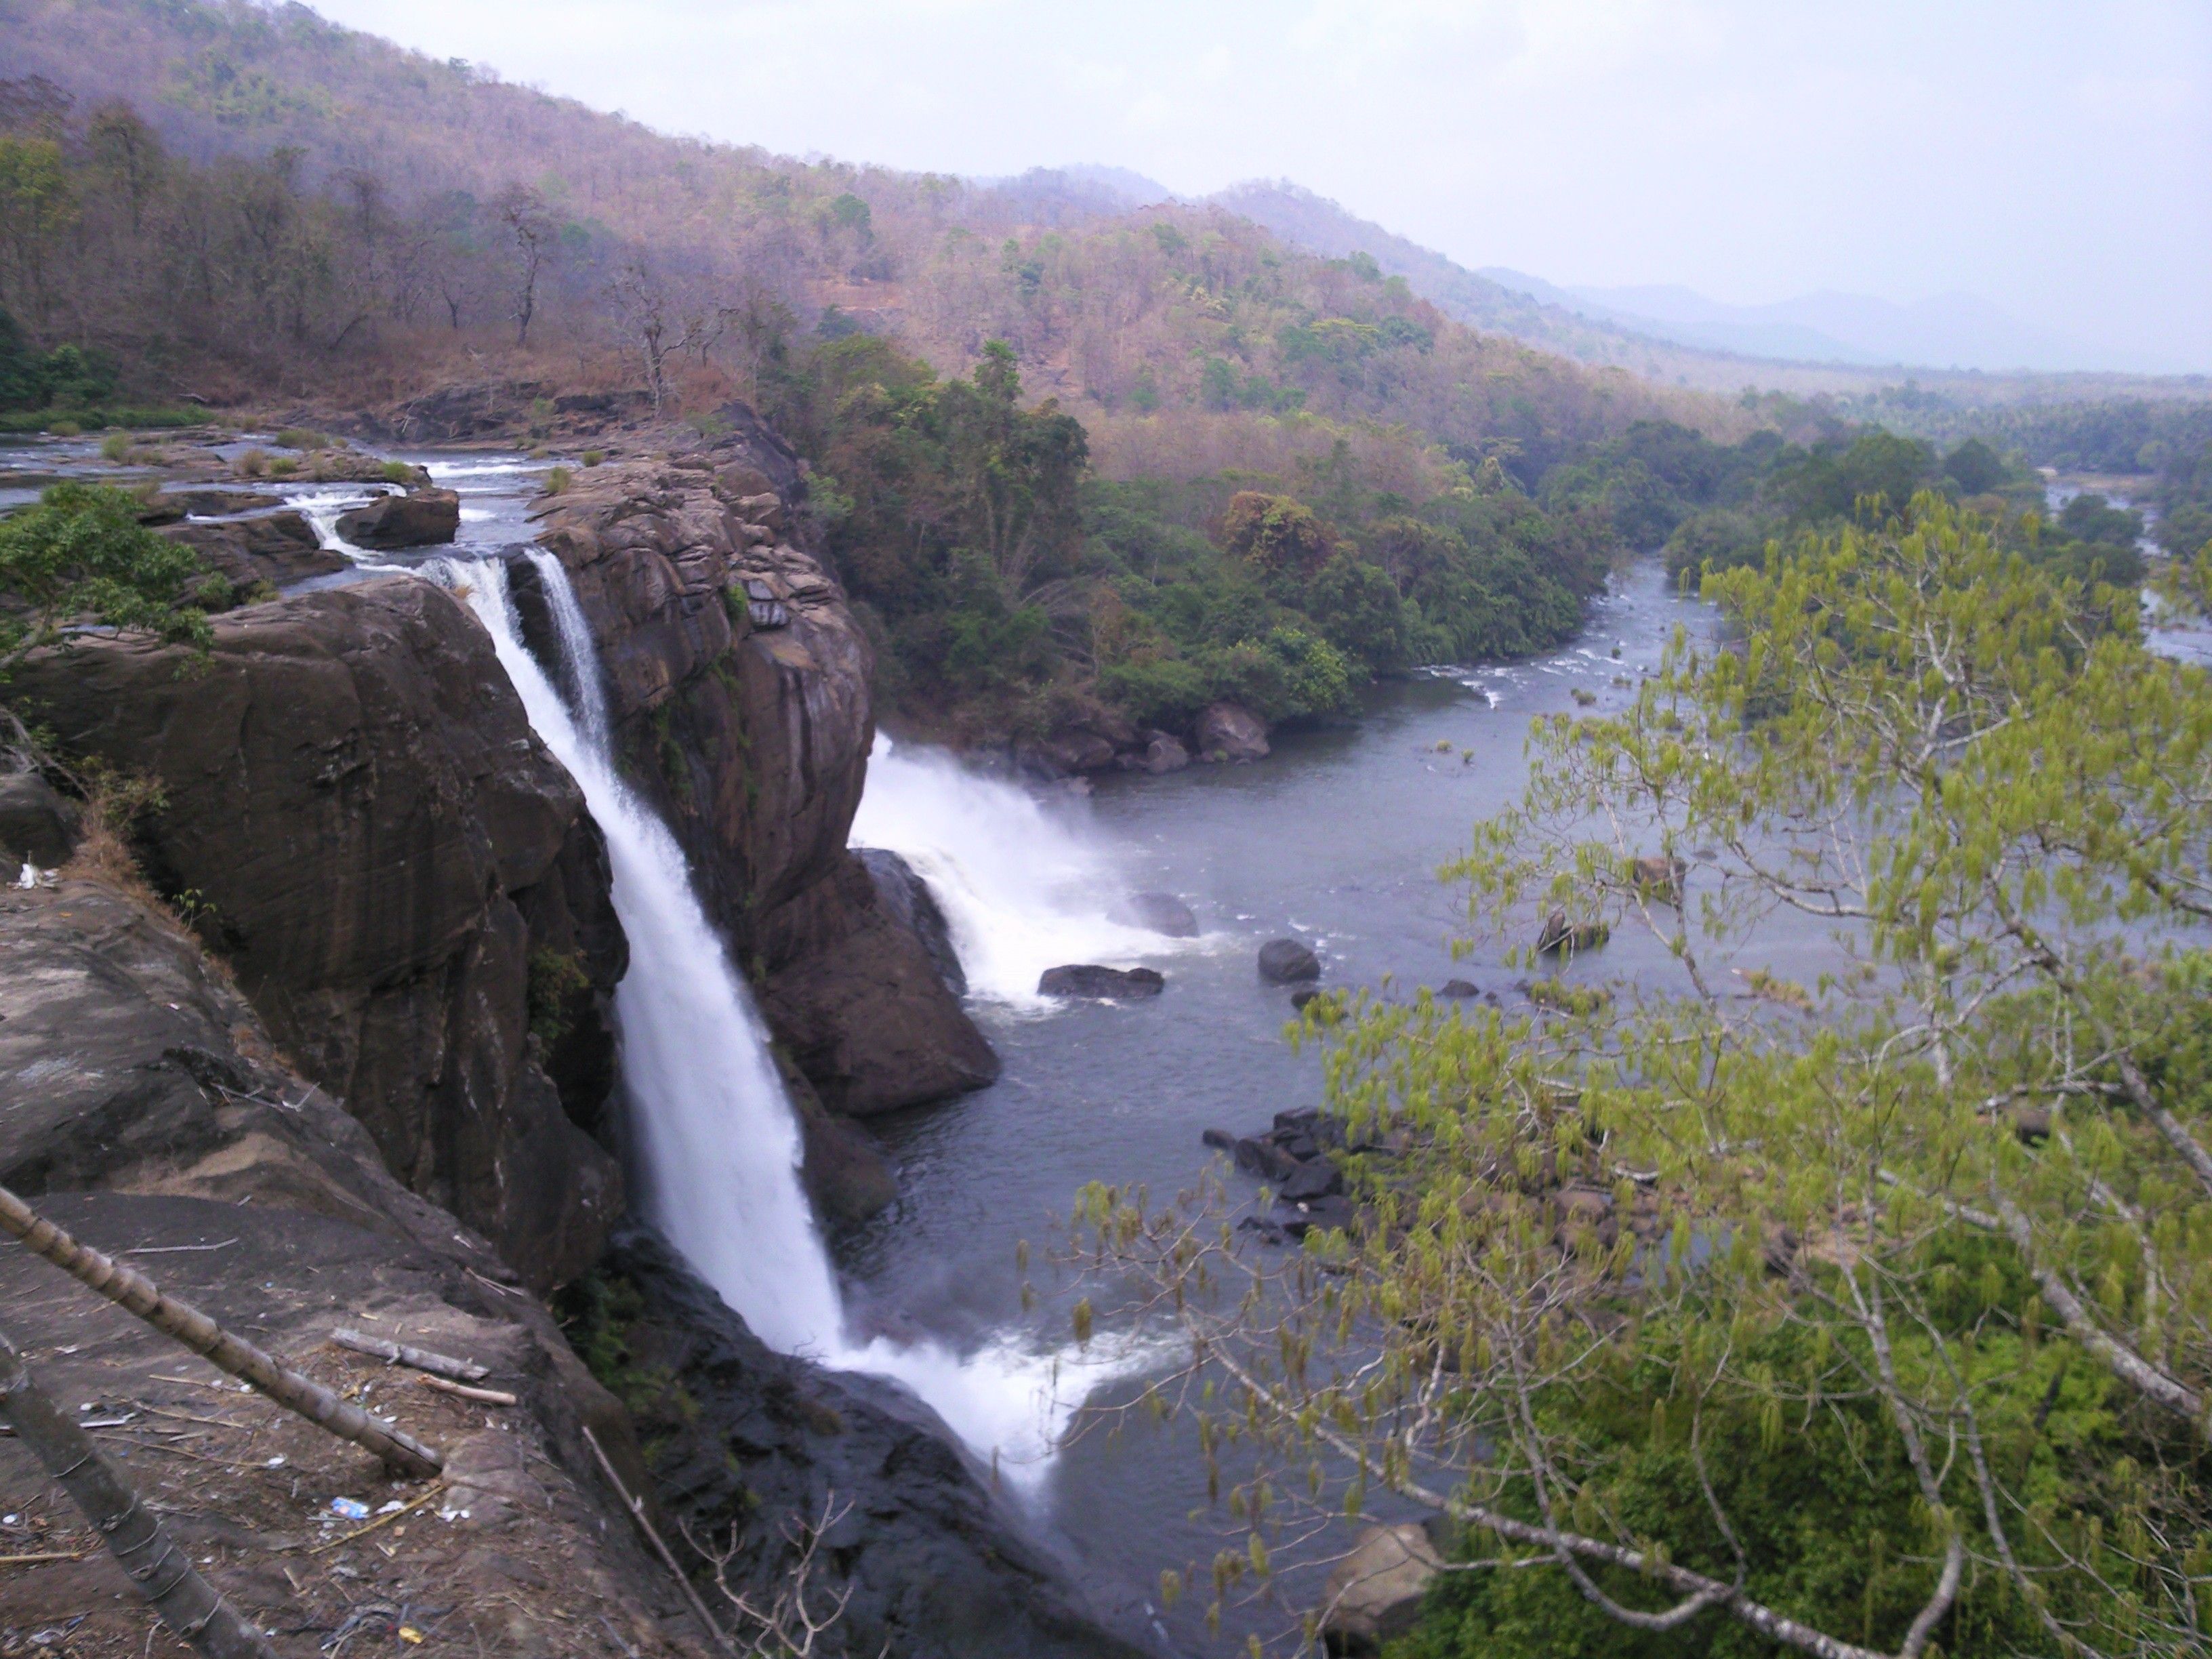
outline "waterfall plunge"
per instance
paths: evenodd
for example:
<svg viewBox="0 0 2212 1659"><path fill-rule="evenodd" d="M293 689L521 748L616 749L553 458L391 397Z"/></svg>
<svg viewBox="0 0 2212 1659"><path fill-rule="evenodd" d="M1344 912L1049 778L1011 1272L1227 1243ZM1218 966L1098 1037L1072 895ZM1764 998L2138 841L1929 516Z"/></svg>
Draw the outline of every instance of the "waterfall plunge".
<svg viewBox="0 0 2212 1659"><path fill-rule="evenodd" d="M692 891L683 853L667 827L618 779L611 762L604 692L595 649L566 569L549 550L527 550L549 599L575 712L521 641L501 562L444 560L446 579L483 620L537 733L577 780L610 849L615 906L630 944L630 967L617 992L616 1010L635 1140L632 1161L642 1211L719 1294L771 1346L845 1369L885 1374L909 1386L971 1447L1020 1480L1040 1475L1082 1395L1109 1373L1106 1364L1085 1365L1001 1345L963 1358L933 1345L850 1340L833 1271L799 1182L799 1132L749 995Z"/></svg>
<svg viewBox="0 0 2212 1659"><path fill-rule="evenodd" d="M1106 911L1121 892L1121 878L1096 851L1018 786L971 772L942 752L897 744L878 733L869 763L867 783L851 833L852 844L896 852L924 878L945 916L973 994L1018 1008L1041 1009L1060 1006L1036 993L1044 969L1069 963L1130 963L1157 957L1178 945L1158 933L1109 921Z"/></svg>

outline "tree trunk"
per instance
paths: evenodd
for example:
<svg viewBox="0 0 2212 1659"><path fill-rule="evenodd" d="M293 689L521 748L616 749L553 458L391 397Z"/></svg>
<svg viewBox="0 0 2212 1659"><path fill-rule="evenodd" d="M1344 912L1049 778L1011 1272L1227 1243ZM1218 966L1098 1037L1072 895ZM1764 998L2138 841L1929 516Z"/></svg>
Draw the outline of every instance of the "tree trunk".
<svg viewBox="0 0 2212 1659"><path fill-rule="evenodd" d="M304 1376L281 1365L262 1350L226 1332L209 1316L186 1304L166 1297L143 1275L81 1243L40 1216L12 1192L0 1186L0 1229L19 1239L37 1254L261 1392L330 1432L369 1449L398 1474L416 1478L433 1478L442 1468L442 1455L397 1429L385 1428L358 1405L346 1401Z"/></svg>
<svg viewBox="0 0 2212 1659"><path fill-rule="evenodd" d="M278 1659L260 1631L246 1620L203 1578L76 1422L58 1410L33 1380L18 1352L0 1331L0 1412L52 1478L61 1485L161 1620L207 1659Z"/></svg>

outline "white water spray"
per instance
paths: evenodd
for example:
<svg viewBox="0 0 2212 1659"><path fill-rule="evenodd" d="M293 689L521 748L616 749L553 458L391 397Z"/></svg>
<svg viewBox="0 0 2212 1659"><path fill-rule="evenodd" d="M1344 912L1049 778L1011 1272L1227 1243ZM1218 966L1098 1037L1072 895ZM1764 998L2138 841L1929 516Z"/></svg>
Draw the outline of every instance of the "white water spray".
<svg viewBox="0 0 2212 1659"><path fill-rule="evenodd" d="M1130 964L1157 957L1176 945L1158 933L1113 921L1108 912L1122 893L1121 877L1076 831L1018 786L971 772L942 752L896 744L879 734L870 758L866 787L849 836L853 846L879 848L900 854L926 882L945 914L972 994L1022 1009L1059 1006L1036 993L1044 969L1066 963Z"/></svg>
<svg viewBox="0 0 2212 1659"><path fill-rule="evenodd" d="M597 653L564 566L547 550L529 551L547 596L581 723L521 641L501 562L442 560L443 574L483 620L537 732L577 780L609 845L615 907L631 945L630 966L615 996L642 1210L702 1276L772 1346L844 1369L887 1374L910 1387L971 1447L1024 1486L1039 1479L1077 1406L1119 1364L1071 1362L1001 1345L963 1358L933 1345L850 1340L834 1273L799 1182L800 1137L749 995L692 891L683 853L669 830L614 772Z"/></svg>

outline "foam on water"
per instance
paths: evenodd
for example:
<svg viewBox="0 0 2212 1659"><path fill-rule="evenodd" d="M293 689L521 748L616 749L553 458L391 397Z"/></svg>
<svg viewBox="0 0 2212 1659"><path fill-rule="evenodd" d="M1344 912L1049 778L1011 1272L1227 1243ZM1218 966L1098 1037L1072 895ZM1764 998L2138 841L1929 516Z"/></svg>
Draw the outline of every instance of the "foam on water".
<svg viewBox="0 0 2212 1659"><path fill-rule="evenodd" d="M1036 992L1042 971L1062 964L1134 965L1189 944L1111 920L1110 912L1122 895L1122 878L1090 841L1028 792L1012 783L976 774L943 752L879 736L870 757L866 787L851 831L851 844L896 851L925 879L947 920L972 995L1018 1009L1040 1010L1059 1005Z"/></svg>

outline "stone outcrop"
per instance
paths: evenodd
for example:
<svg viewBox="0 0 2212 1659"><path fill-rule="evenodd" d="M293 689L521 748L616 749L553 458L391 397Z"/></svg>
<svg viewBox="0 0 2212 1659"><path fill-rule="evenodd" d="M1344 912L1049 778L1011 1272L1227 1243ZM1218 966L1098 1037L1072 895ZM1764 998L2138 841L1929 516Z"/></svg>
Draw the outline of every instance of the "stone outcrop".
<svg viewBox="0 0 2212 1659"><path fill-rule="evenodd" d="M1409 1633L1416 1624L1429 1584L1443 1569L1443 1560L1424 1522L1410 1522L1364 1529L1350 1553L1333 1569L1327 1583L1322 1629L1328 1651L1337 1656L1378 1655L1386 1643Z"/></svg>
<svg viewBox="0 0 2212 1659"><path fill-rule="evenodd" d="M193 548L206 565L242 590L264 580L281 589L313 576L329 574L347 568L348 562L342 554L323 549L314 529L304 514L292 510L262 516L209 522L186 521L167 526L159 533Z"/></svg>
<svg viewBox="0 0 2212 1659"><path fill-rule="evenodd" d="M1265 758L1270 751L1265 724L1244 708L1233 702L1218 702L1201 710L1195 725L1196 751L1200 758L1214 762L1247 762Z"/></svg>
<svg viewBox="0 0 2212 1659"><path fill-rule="evenodd" d="M1321 976L1321 964L1314 951L1297 939L1285 938L1268 941L1261 946L1256 960L1260 977L1272 983L1284 984L1316 981Z"/></svg>
<svg viewBox="0 0 2212 1659"><path fill-rule="evenodd" d="M1159 996L1164 989L1164 977L1155 970L1141 967L1125 970L1094 964L1073 964L1047 969L1041 976L1037 989L1040 995L1106 1000L1140 1000Z"/></svg>
<svg viewBox="0 0 2212 1659"><path fill-rule="evenodd" d="M965 995L968 988L965 971L960 961L949 924L928 885L902 855L884 849L856 848L857 855L875 885L879 900L894 919L919 937L941 980L956 996Z"/></svg>
<svg viewBox="0 0 2212 1659"><path fill-rule="evenodd" d="M1172 938L1195 938L1200 931L1195 914L1176 896L1155 890L1133 893L1115 906L1111 915L1115 921Z"/></svg>
<svg viewBox="0 0 2212 1659"><path fill-rule="evenodd" d="M595 639L626 773L665 817L685 850L704 901L755 984L773 1031L833 1112L860 1116L923 1103L992 1081L998 1061L945 983L924 940L846 845L873 737L870 648L839 587L805 548L802 464L741 405L730 405L726 435L691 453L611 464L581 472L565 492L540 502L541 541L567 568ZM514 591L532 647L550 653L554 633L533 569L514 566Z"/></svg>
<svg viewBox="0 0 2212 1659"><path fill-rule="evenodd" d="M55 869L69 860L79 836L81 812L75 804L64 799L36 772L0 773L0 880L14 880L21 864L28 863L40 870Z"/></svg>
<svg viewBox="0 0 2212 1659"><path fill-rule="evenodd" d="M602 1297L601 1306L636 1310L592 1336L599 1346L617 1345L637 1385L626 1391L663 1500L695 1537L737 1540L732 1583L755 1590L773 1582L790 1558L788 1540L833 1516L817 1558L823 1603L847 1595L837 1650L861 1656L887 1650L913 1659L1135 1659L1143 1650L1104 1631L1069 1588L1061 1568L1030 1542L1028 1527L1006 1513L933 1415L897 1387L858 1374L825 1371L770 1352L653 1235L624 1231L605 1264L608 1282L631 1293Z"/></svg>
<svg viewBox="0 0 2212 1659"><path fill-rule="evenodd" d="M176 925L106 883L67 877L55 888L0 890L0 1180L96 1249L140 1252L132 1265L285 1359L348 1391L368 1385L376 1408L448 1454L447 1475L493 1504L442 1500L469 1516L386 1536L390 1550L342 1554L350 1578L301 1570L334 1492L377 1505L416 1491L392 1484L368 1455L257 1398L228 1393L211 1413L211 1370L164 1336L21 1249L0 1251L0 1298L9 1334L57 1398L107 1401L106 1449L133 1453L181 1414L198 1419L192 1457L128 1455L126 1475L240 1609L286 1632L337 1628L354 1604L403 1603L431 1582L454 1612L440 1634L501 1658L604 1654L608 1631L641 1659L708 1653L686 1630L676 1591L645 1555L584 1436L588 1429L634 1490L645 1489L645 1468L623 1408L590 1375L485 1239L393 1181L366 1131L324 1092L281 1063L251 1006ZM15 1441L0 1439L0 1507L42 1528L33 1557L0 1574L0 1628L43 1629L60 1610L83 1612L70 1638L82 1651L137 1651L147 1617L118 1572ZM406 1383L403 1374L324 1346L336 1325L362 1328L479 1361L519 1402L489 1429L483 1408ZM507 1611L518 1585L532 1590L528 1620Z"/></svg>
<svg viewBox="0 0 2212 1659"><path fill-rule="evenodd" d="M365 506L340 514L337 526L340 536L355 546L383 550L397 550L449 543L454 539L459 523L459 495L451 489L423 488L401 494L378 495Z"/></svg>
<svg viewBox="0 0 2212 1659"><path fill-rule="evenodd" d="M614 1068L606 1001L627 958L611 903L604 845L574 782L537 740L483 629L453 596L428 583L398 576L256 606L217 619L209 660L190 664L180 649L97 641L23 663L13 690L70 749L159 781L167 803L140 823L141 854L153 879L199 918L283 1052L365 1123L390 1169L411 1188L483 1231L533 1285L558 1284L589 1264L622 1205L617 1164L593 1139Z"/></svg>

